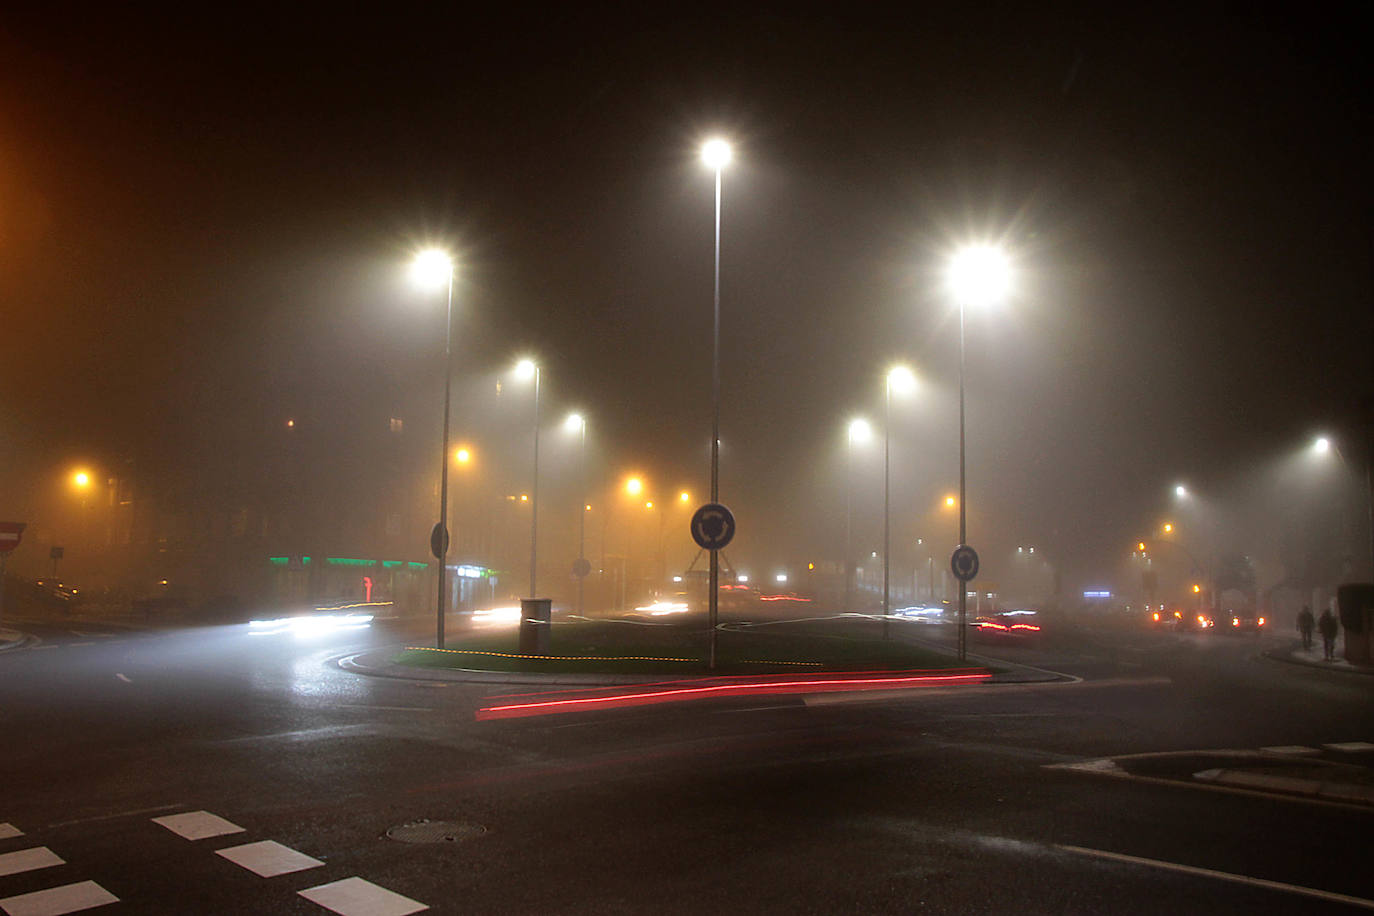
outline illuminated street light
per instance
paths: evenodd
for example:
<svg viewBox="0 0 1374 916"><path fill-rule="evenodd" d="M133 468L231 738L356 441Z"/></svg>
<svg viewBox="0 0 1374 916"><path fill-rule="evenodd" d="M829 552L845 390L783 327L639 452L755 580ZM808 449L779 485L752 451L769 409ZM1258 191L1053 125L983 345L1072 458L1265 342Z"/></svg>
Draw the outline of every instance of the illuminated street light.
<svg viewBox="0 0 1374 916"><path fill-rule="evenodd" d="M459 447L455 452L455 461L460 465L469 465L472 460L472 453L470 449L466 447Z"/></svg>
<svg viewBox="0 0 1374 916"><path fill-rule="evenodd" d="M537 529L539 473L539 440L541 369L533 360L526 358L519 361L515 368L516 376L523 380L533 380L533 471L532 496L530 569L529 584L529 597L533 600L537 595Z"/></svg>
<svg viewBox="0 0 1374 916"><path fill-rule="evenodd" d="M1331 442L1327 437L1323 436L1317 438L1313 444L1313 450L1319 454L1325 454L1329 452L1331 448Z"/></svg>
<svg viewBox="0 0 1374 916"><path fill-rule="evenodd" d="M439 519L430 539L438 562L438 579L436 625L436 646L441 649L445 646L444 630L446 606L445 582L446 556L449 544L449 534L447 522L447 495L452 358L452 310L454 266L451 257L442 250L431 248L419 252L412 261L411 276L416 283L426 289L447 288L446 313L444 400L442 428Z"/></svg>
<svg viewBox="0 0 1374 916"><path fill-rule="evenodd" d="M679 499L680 503L685 504L690 503L690 494L686 491L682 491L679 495Z"/></svg>
<svg viewBox="0 0 1374 916"><path fill-rule="evenodd" d="M1162 530L1164 534L1172 534L1174 530L1174 526L1170 523L1166 523L1162 526Z"/></svg>
<svg viewBox="0 0 1374 916"><path fill-rule="evenodd" d="M636 476L629 477L625 484L625 491L631 496L637 496L642 493L644 485L642 479Z"/></svg>
<svg viewBox="0 0 1374 916"><path fill-rule="evenodd" d="M720 259L722 171L732 158L731 146L722 138L711 138L702 145L701 154L703 163L715 173L715 216L712 383L713 422L711 440L711 465L710 469L711 503L719 503L720 329ZM709 631L708 667L714 669L716 663L719 573L718 549L710 550L709 573L708 627Z"/></svg>
<svg viewBox="0 0 1374 916"><path fill-rule="evenodd" d="M85 471L78 471L73 474L72 480L73 485L79 489L87 489L91 484L91 479L89 474Z"/></svg>
<svg viewBox="0 0 1374 916"><path fill-rule="evenodd" d="M894 390L901 394L911 393L916 385L915 376L908 367L900 365L890 368L886 375L884 405L885 416L884 437L884 526L882 630L884 639L889 637L890 591L890 457L891 401Z"/></svg>
<svg viewBox="0 0 1374 916"><path fill-rule="evenodd" d="M585 528L586 514L590 509L590 504L586 502L586 485L587 471L586 448L586 435L587 423L584 417L576 413L571 413L564 421L564 431L578 434L580 439L580 456L582 497L580 501L583 508L579 515L579 535L578 558L574 572L578 581L578 615L585 614L585 580L589 567L585 558Z"/></svg>
<svg viewBox="0 0 1374 916"><path fill-rule="evenodd" d="M1000 301L1009 293L1011 286L1010 261L1000 249L986 244L967 247L956 253L949 262L946 277L948 290L958 303L960 356L959 365L960 390L959 403L960 431L959 546L964 547L967 542L966 518L965 379L965 311L967 306L988 307ZM958 657L962 662L966 658L967 638L966 622L967 612L967 586L959 588Z"/></svg>
<svg viewBox="0 0 1374 916"><path fill-rule="evenodd" d="M944 507L948 509L952 509L956 507L957 503L957 498L952 495L947 495L944 500Z"/></svg>
<svg viewBox="0 0 1374 916"><path fill-rule="evenodd" d="M1369 538L1370 574L1374 578L1374 454L1370 454L1366 459L1364 486L1366 499L1366 512ZM1354 473L1338 445L1326 436L1320 436L1312 443L1312 450L1315 454L1323 456L1333 453L1343 466Z"/></svg>
<svg viewBox="0 0 1374 916"><path fill-rule="evenodd" d="M1185 486L1181 484L1179 484L1174 487L1174 494L1177 498L1181 499L1188 498L1189 492Z"/></svg>

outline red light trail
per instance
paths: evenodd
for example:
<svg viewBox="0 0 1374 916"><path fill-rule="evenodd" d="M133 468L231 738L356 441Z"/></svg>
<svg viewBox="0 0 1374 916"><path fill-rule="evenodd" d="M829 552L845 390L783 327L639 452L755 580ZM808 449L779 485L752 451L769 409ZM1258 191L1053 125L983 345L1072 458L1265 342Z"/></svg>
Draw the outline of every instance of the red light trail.
<svg viewBox="0 0 1374 916"><path fill-rule="evenodd" d="M884 689L903 689L932 685L976 684L992 676L986 669L951 669L942 672L847 673L830 676L818 675L799 679L792 676L733 678L724 683L719 678L706 682L670 682L637 686L632 689L594 695L566 696L543 694L515 695L491 698L499 700L524 700L480 707L475 714L478 720L524 717L735 696L778 695Z"/></svg>

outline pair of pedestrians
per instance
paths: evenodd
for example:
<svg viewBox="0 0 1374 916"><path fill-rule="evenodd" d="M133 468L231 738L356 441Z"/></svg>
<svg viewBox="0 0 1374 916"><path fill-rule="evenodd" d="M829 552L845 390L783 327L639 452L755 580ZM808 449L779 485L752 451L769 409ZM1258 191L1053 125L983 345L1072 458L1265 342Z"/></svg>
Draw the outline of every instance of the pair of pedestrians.
<svg viewBox="0 0 1374 916"><path fill-rule="evenodd" d="M1314 626L1320 633L1323 640L1324 660L1334 660L1335 640L1339 630L1338 621L1329 608L1324 611L1319 619L1314 621L1313 615L1308 606L1304 606L1297 617L1297 624L1302 640L1303 650L1311 649Z"/></svg>

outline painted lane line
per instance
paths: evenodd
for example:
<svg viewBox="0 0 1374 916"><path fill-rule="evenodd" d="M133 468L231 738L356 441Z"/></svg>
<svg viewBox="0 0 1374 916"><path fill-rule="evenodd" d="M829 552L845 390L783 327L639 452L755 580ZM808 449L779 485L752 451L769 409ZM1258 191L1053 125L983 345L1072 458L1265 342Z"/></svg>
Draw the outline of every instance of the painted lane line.
<svg viewBox="0 0 1374 916"><path fill-rule="evenodd" d="M138 816L157 812L174 810L187 807L184 803L176 803L167 805L72 820L48 824L46 829L54 829L76 825L111 820L121 818Z"/></svg>
<svg viewBox="0 0 1374 916"><path fill-rule="evenodd" d="M234 833L244 832L244 828L238 826L214 814L202 810L153 818L152 822L158 824L188 840L197 840Z"/></svg>
<svg viewBox="0 0 1374 916"><path fill-rule="evenodd" d="M23 836L23 832L9 823L0 823L0 839L6 839Z"/></svg>
<svg viewBox="0 0 1374 916"><path fill-rule="evenodd" d="M1304 746L1286 745L1284 746L1277 746L1261 747L1260 750L1267 753L1297 756L1300 755L1316 755L1321 753L1320 749Z"/></svg>
<svg viewBox="0 0 1374 916"><path fill-rule="evenodd" d="M218 850L216 854L262 877L271 877L323 866L323 862L271 840L267 840Z"/></svg>
<svg viewBox="0 0 1374 916"><path fill-rule="evenodd" d="M57 916L118 902L119 898L110 893L94 881L84 881L63 886L1 899L0 906L9 916Z"/></svg>
<svg viewBox="0 0 1374 916"><path fill-rule="evenodd" d="M1076 854L1116 861L1124 863L1151 867L1294 894L1374 910L1374 900L1365 899L1317 889L1188 865L1069 845L1055 844L1055 848Z"/></svg>
<svg viewBox="0 0 1374 916"><path fill-rule="evenodd" d="M131 679L122 673L116 673L116 677L122 681L126 683L132 683Z"/></svg>
<svg viewBox="0 0 1374 916"><path fill-rule="evenodd" d="M64 860L51 851L48 847L42 846L4 854L0 854L0 876L7 876L49 867L65 864Z"/></svg>
<svg viewBox="0 0 1374 916"><path fill-rule="evenodd" d="M1356 742L1329 743L1323 745L1324 748L1335 751L1351 753L1374 751L1374 743L1356 741Z"/></svg>
<svg viewBox="0 0 1374 916"><path fill-rule="evenodd" d="M57 644L44 644L42 645L36 645L31 647L31 651L46 650L57 649L62 647Z"/></svg>
<svg viewBox="0 0 1374 916"><path fill-rule="evenodd" d="M426 905L400 895L358 877L349 878L303 890L297 893L313 902L342 916L403 916L429 909Z"/></svg>
<svg viewBox="0 0 1374 916"><path fill-rule="evenodd" d="M434 708L428 707L395 706L379 705L353 704L340 704L335 708L387 711L430 712L438 711Z"/></svg>

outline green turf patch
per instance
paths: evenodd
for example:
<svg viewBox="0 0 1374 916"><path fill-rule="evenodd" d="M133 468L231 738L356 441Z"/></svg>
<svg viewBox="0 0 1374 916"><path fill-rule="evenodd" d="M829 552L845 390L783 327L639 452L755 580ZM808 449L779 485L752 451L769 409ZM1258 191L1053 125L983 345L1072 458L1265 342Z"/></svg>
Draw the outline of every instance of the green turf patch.
<svg viewBox="0 0 1374 916"><path fill-rule="evenodd" d="M551 646L547 656L521 655L516 630L473 631L451 635L446 649L409 648L396 655L395 663L412 667L516 672L678 675L686 676L706 673L707 632L684 626L644 625L615 621L555 623L551 635ZM876 639L876 625L869 621L825 621L719 630L715 674L934 669L962 667L955 657L897 640Z"/></svg>

